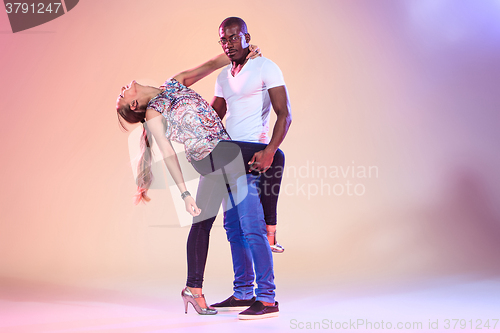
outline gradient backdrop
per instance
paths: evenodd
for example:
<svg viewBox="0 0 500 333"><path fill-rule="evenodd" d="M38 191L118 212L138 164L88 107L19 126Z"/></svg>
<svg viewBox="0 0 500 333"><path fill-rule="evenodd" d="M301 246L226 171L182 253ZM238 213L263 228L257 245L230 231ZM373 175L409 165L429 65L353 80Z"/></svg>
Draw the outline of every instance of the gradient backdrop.
<svg viewBox="0 0 500 333"><path fill-rule="evenodd" d="M6 12L0 12L1 171L0 176L0 274L4 284L23 282L153 292L170 287L176 292L165 296L175 298L186 281L185 242L189 227L180 227L170 190L164 185L150 191L152 201L146 205L132 205L135 186L129 155L129 133L120 131L114 105L121 87L133 80L157 86L171 76L219 54L218 25L227 16L239 16L246 20L253 43L259 45L265 55L279 65L285 76L293 110L293 123L283 145L287 168L279 204L278 240L287 248L283 255L274 255L279 296L307 293L313 286L332 287L391 282L409 285L417 281L447 277L470 279L497 278L500 271L500 178L499 133L500 115L500 0L456 0L252 1L83 1L62 17L30 30L12 34ZM206 277L206 293L216 290L230 291L232 276L229 248L219 217L213 230ZM212 100L216 72L192 87L207 99Z"/></svg>

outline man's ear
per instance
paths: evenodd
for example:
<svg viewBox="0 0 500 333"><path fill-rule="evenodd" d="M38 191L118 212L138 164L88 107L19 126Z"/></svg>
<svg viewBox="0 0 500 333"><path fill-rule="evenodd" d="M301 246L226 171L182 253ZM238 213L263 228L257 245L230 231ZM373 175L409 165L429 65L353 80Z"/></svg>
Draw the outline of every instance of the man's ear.
<svg viewBox="0 0 500 333"><path fill-rule="evenodd" d="M246 43L249 44L249 43L251 39L251 37L249 33L246 33L245 36Z"/></svg>
<svg viewBox="0 0 500 333"><path fill-rule="evenodd" d="M130 104L130 109L133 111L137 111L138 109L138 104L137 100L133 100Z"/></svg>

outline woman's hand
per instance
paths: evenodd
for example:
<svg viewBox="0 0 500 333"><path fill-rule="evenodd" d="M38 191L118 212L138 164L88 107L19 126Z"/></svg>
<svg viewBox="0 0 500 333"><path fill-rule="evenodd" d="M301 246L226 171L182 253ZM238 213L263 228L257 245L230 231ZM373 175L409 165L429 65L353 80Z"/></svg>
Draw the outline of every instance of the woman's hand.
<svg viewBox="0 0 500 333"><path fill-rule="evenodd" d="M189 195L184 199L186 210L189 213L193 216L197 216L201 213L201 209L198 208L196 204L195 199Z"/></svg>
<svg viewBox="0 0 500 333"><path fill-rule="evenodd" d="M254 59L258 57L262 57L262 55L259 47L255 45L249 45L249 48L250 52L247 56L246 59Z"/></svg>

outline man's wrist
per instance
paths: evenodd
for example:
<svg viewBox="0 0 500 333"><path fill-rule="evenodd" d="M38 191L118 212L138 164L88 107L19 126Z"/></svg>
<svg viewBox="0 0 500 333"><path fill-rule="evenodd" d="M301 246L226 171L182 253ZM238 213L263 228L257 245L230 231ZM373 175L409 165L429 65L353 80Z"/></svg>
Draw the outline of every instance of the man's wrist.
<svg viewBox="0 0 500 333"><path fill-rule="evenodd" d="M279 147L270 146L272 145L267 145L265 149L263 150L266 151L268 153L272 153L274 155L276 152L278 148Z"/></svg>

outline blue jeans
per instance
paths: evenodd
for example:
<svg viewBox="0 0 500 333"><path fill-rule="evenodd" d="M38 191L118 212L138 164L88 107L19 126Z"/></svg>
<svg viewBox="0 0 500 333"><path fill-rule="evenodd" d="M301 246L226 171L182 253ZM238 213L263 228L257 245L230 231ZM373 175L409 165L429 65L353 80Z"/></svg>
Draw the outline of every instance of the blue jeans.
<svg viewBox="0 0 500 333"><path fill-rule="evenodd" d="M246 182L248 189L248 194L244 199L238 198L239 204L231 206L234 208L227 209L228 201L233 200L231 192L230 197L223 199L224 211L224 226L231 249L233 265L234 279L233 295L237 298L246 300L253 298L254 267L255 269L255 278L257 285L255 292L259 301L274 303L275 291L273 261L272 255L267 238L263 212L257 190L259 183L259 177L251 174L249 174L245 177L237 179L240 182Z"/></svg>
<svg viewBox="0 0 500 333"><path fill-rule="evenodd" d="M248 173L248 162L256 151L263 150L260 146L251 143L227 141L221 141L209 156L200 161L194 161L193 166L201 175L196 202L203 212L195 218L188 239L187 249L188 255L188 273L187 286L199 288L202 286L203 276L208 250L209 233L218 210L222 201L224 202L225 218L224 224L231 247L235 277L234 288L236 298L244 299L253 297L254 265L257 285L256 294L259 301L274 302L274 278L272 257L266 234L264 215L257 188L260 175Z"/></svg>

